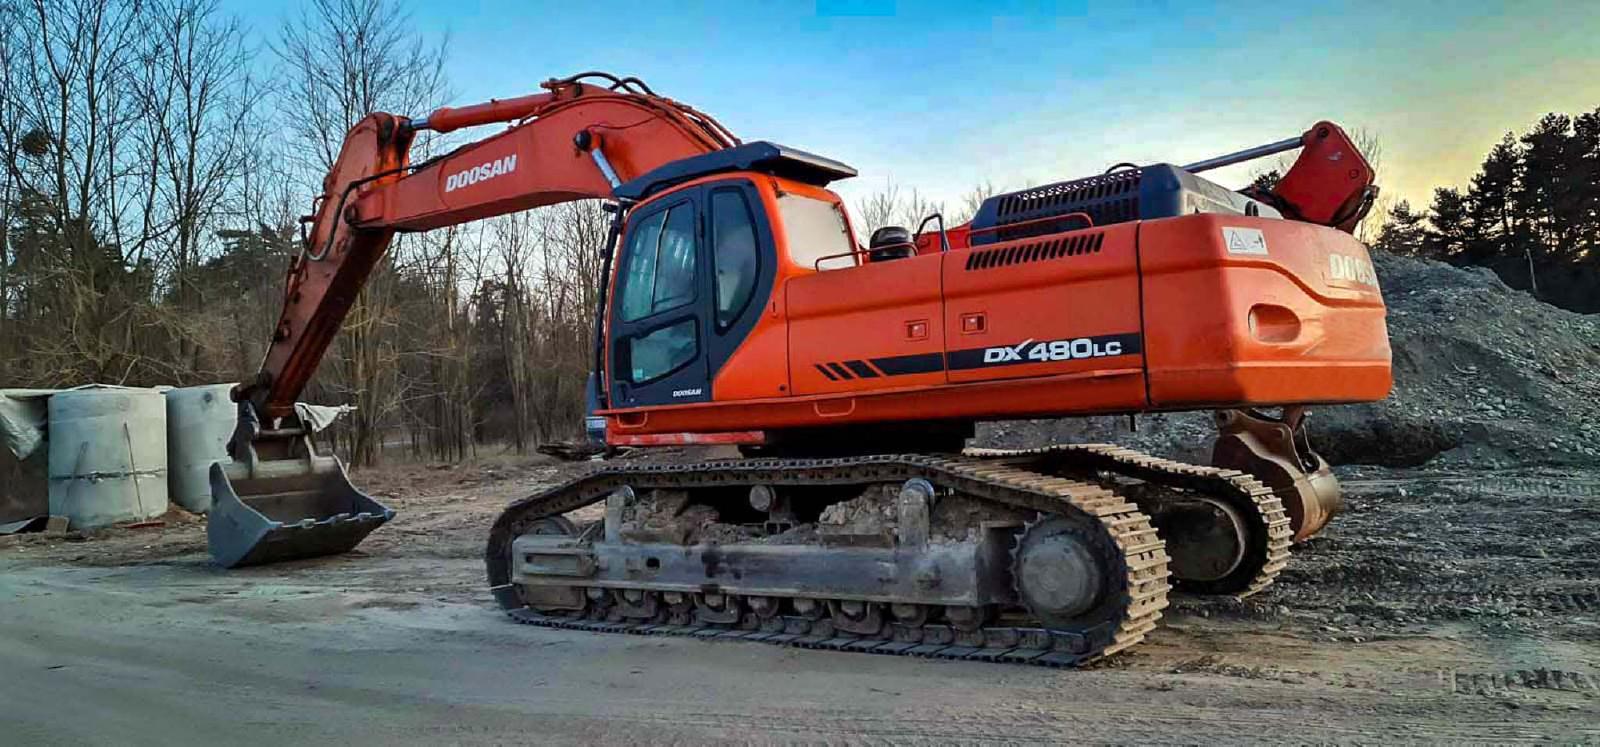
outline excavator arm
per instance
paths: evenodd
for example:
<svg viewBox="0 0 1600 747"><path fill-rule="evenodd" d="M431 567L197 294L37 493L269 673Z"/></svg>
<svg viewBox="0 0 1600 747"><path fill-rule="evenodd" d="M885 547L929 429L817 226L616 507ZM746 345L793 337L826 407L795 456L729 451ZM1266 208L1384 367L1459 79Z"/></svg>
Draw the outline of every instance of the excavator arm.
<svg viewBox="0 0 1600 747"><path fill-rule="evenodd" d="M569 201L612 197L615 186L667 163L735 146L740 141L708 115L654 93L638 79L587 73L543 83L544 93L456 108L442 108L419 120L386 113L371 113L351 128L303 226L303 247L289 265L282 312L259 372L232 392L239 405L238 424L229 448L233 463L212 466L213 511L207 527L212 558L226 568L348 551L394 513L353 487L335 457L318 454L294 407L370 275L398 232L422 231ZM492 123L512 123L507 129L416 164L409 153L416 133L426 130L442 133Z"/></svg>
<svg viewBox="0 0 1600 747"><path fill-rule="evenodd" d="M262 420L292 417L294 402L310 380L354 300L397 231L422 231L574 200L610 197L614 186L669 162L738 145L739 141L712 118L678 102L656 95L636 79L589 74L544 82L545 93L457 108L442 108L419 120L383 113L372 113L352 127L314 205L302 252L290 263L282 312L260 372L235 397L251 403ZM461 128L501 122L515 122L511 128L417 164L409 163L410 146L417 131L449 132ZM579 82L581 77L609 78L610 88Z"/></svg>

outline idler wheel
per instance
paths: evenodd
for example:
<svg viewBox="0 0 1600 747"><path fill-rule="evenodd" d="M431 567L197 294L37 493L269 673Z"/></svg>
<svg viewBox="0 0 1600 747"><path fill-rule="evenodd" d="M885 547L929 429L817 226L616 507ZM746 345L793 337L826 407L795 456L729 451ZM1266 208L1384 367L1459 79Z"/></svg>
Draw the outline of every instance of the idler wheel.
<svg viewBox="0 0 1600 747"><path fill-rule="evenodd" d="M779 614L781 607L781 600L775 597L765 596L752 596L747 598L747 602L750 609L755 615L764 620L774 618Z"/></svg>
<svg viewBox="0 0 1600 747"><path fill-rule="evenodd" d="M930 615L930 607L925 605L911 604L892 604L890 610L896 623L913 627L919 627L927 623Z"/></svg>
<svg viewBox="0 0 1600 747"><path fill-rule="evenodd" d="M993 619L993 608L984 606L966 606L948 605L944 610L946 620L952 628L965 632L976 632Z"/></svg>
<svg viewBox="0 0 1600 747"><path fill-rule="evenodd" d="M1170 559L1169 568L1176 579L1182 582L1216 582L1234 573L1245 560L1249 541L1250 526L1239 511L1221 501L1203 496L1187 496L1182 500L1163 505L1152 516L1152 522L1165 542Z"/></svg>
<svg viewBox="0 0 1600 747"><path fill-rule="evenodd" d="M520 591L521 598L530 608L549 614L560 616L582 617L588 609L591 601L585 590L579 587L543 586L523 586ZM575 525L564 516L552 516L535 520L514 528L515 535L566 536L576 536L578 532ZM511 552L509 542L507 546L508 556Z"/></svg>
<svg viewBox="0 0 1600 747"><path fill-rule="evenodd" d="M817 620L822 618L827 611L826 604L820 600L804 597L800 597L791 599L791 606L796 616L809 620Z"/></svg>
<svg viewBox="0 0 1600 747"><path fill-rule="evenodd" d="M881 605L877 603L853 600L829 600L828 604L833 624L836 629L865 636L877 635L883 629L883 619Z"/></svg>

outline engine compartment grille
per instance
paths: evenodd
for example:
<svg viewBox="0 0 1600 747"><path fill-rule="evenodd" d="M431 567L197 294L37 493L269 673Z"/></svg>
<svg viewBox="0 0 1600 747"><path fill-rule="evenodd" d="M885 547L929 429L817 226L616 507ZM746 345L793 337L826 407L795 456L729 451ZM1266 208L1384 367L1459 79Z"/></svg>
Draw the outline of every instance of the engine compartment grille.
<svg viewBox="0 0 1600 747"><path fill-rule="evenodd" d="M1140 219L1140 194L1144 169L1131 169L1065 182L1061 182L996 196L988 210L980 211L990 238L982 243L1020 239L1084 227L1082 217L1073 213L1087 214L1094 225L1100 226ZM1047 220L1058 215L1061 220Z"/></svg>
<svg viewBox="0 0 1600 747"><path fill-rule="evenodd" d="M1097 253L1102 249L1104 232L1096 232L993 249L974 249L969 252L965 266L968 271L989 269L1017 264L1051 260Z"/></svg>

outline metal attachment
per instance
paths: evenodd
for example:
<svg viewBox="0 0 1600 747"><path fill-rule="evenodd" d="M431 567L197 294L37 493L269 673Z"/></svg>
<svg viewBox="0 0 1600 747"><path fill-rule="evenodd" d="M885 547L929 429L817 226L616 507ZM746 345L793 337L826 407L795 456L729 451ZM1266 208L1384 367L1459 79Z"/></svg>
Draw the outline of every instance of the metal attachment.
<svg viewBox="0 0 1600 747"><path fill-rule="evenodd" d="M339 459L317 453L307 429L291 419L283 427L264 429L251 402L238 402L238 423L229 447L232 463L211 465L209 477L213 499L212 512L207 521L208 548L215 564L229 568L342 553L351 549L375 529L393 517L396 513L352 486Z"/></svg>
<svg viewBox="0 0 1600 747"><path fill-rule="evenodd" d="M1297 406L1285 407L1281 417L1275 418L1256 411L1226 410L1216 412L1219 435L1213 447L1212 465L1248 472L1272 488L1283 503L1290 520L1295 542L1302 542L1318 533L1344 506L1341 489L1328 463L1312 450L1305 429L1305 408Z"/></svg>

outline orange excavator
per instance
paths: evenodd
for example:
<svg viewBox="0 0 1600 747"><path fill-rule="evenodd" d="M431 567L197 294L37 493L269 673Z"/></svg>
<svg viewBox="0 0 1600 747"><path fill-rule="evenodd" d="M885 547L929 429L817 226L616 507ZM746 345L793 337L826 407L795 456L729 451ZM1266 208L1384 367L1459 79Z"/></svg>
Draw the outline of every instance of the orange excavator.
<svg viewBox="0 0 1600 747"><path fill-rule="evenodd" d="M1305 437L1305 406L1381 400L1392 386L1384 307L1365 247L1350 234L1374 199L1373 172L1340 127L1319 122L1300 136L1186 166L1121 164L1103 174L989 197L968 224L949 226L932 214L915 229L882 227L861 245L842 201L827 185L857 173L844 163L768 142L741 142L715 120L632 79L594 73L545 82L542 94L436 111L420 120L376 112L353 126L317 200L301 254L290 264L284 309L260 374L234 391L240 412L231 465L214 466L210 546L220 565L242 565L345 551L394 514L353 487L336 459L318 453L293 405L396 231L421 231L572 200L603 199L612 215L595 332L592 416L613 446L662 447L709 444L739 447L742 459L603 461L580 477L511 504L489 529L485 557L488 582L499 604L519 623L584 630L726 638L855 651L1067 666L1103 657L1139 642L1154 627L1172 592L1244 596L1261 591L1286 564L1292 543L1318 532L1341 504L1336 480ZM976 421L1193 410L1215 411L1219 430L1210 465L1185 464L1106 444L1054 445L1014 452L964 448ZM1298 160L1274 185L1233 192L1197 173L1298 148ZM509 122L505 130L416 164L407 157L414 134ZM568 514L592 505L592 520L577 523Z"/></svg>

